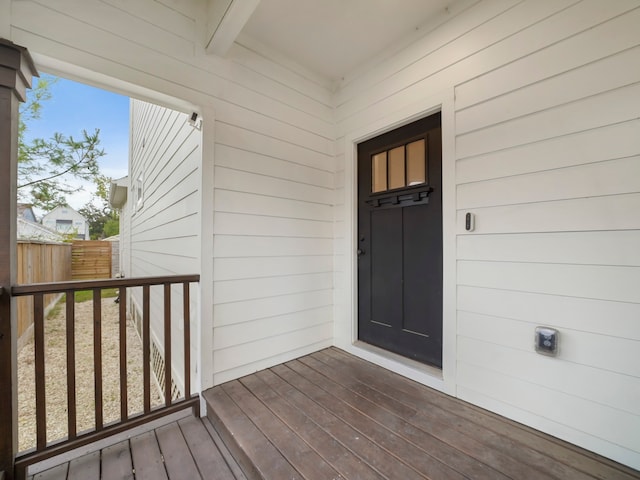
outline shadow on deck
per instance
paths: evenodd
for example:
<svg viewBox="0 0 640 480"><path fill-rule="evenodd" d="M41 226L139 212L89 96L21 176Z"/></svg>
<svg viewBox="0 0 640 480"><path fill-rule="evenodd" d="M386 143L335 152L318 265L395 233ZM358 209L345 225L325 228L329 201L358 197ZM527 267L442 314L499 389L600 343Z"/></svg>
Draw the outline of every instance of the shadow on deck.
<svg viewBox="0 0 640 480"><path fill-rule="evenodd" d="M45 472L33 479L111 479L115 478L224 479L244 478L325 480L330 479L508 479L640 479L640 473L592 453L423 386L334 348L325 350L219 386L205 392L209 419L186 418Z"/></svg>

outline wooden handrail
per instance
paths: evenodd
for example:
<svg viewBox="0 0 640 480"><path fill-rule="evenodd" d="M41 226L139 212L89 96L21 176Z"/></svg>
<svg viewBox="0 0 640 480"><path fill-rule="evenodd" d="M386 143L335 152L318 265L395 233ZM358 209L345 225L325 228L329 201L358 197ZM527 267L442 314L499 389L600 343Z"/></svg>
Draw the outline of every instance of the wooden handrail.
<svg viewBox="0 0 640 480"><path fill-rule="evenodd" d="M25 285L16 285L11 287L11 296L21 296L30 295L38 293L46 294L53 293L62 293L72 290L87 290L126 287L133 287L159 285L167 283L175 284L180 283L197 283L200 279L200 275L196 274L190 275L182 275L158 276L97 280L56 282L46 283L37 283Z"/></svg>
<svg viewBox="0 0 640 480"><path fill-rule="evenodd" d="M13 286L10 293L14 296L34 296L34 337L36 408L36 442L35 451L22 454L16 458L16 478L24 478L26 466L102 438L114 433L176 411L181 408L191 408L199 414L199 395L191 395L190 320L190 284L199 282L199 274L116 279L46 283ZM68 436L65 440L52 444L47 440L45 375L46 367L44 358L45 342L43 297L50 293L66 293L66 347ZM75 336L75 291L92 291L94 386L95 392L95 424L93 431L77 433L76 377ZM106 425L103 416L102 351L102 289L117 288L121 299L118 311L119 329L120 421ZM133 416L129 416L127 383L126 298L127 288L142 287L142 318L143 378L143 411ZM165 388L162 394L164 405L158 408L151 408L150 329L150 306L151 288L155 285L162 285L163 322L161 327L163 335ZM172 324L171 305L172 285L182 285L183 304L182 325L184 354L184 398L175 401L172 396L172 359L171 342Z"/></svg>

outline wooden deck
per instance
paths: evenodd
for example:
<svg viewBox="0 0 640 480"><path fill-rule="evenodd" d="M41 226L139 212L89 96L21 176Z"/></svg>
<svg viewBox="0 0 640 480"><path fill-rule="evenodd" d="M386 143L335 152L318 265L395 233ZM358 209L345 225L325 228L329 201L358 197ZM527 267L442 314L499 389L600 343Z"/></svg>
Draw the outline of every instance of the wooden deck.
<svg viewBox="0 0 640 480"><path fill-rule="evenodd" d="M209 419L185 418L31 477L35 480L152 479L219 479L318 480L341 479L437 480L458 479L594 479L623 480L640 479L640 473L599 456L430 389L334 348L325 350L219 386L206 392Z"/></svg>
<svg viewBox="0 0 640 480"><path fill-rule="evenodd" d="M326 480L331 479L492 479L639 479L640 473L576 447L420 385L334 348L330 349L227 383L205 392L210 419L249 478Z"/></svg>
<svg viewBox="0 0 640 480"><path fill-rule="evenodd" d="M247 480L233 459L208 420L189 416L108 447L94 453L80 457L70 462L62 464L28 478L30 480L120 480L124 479L175 480L181 479L186 480L208 479L217 480Z"/></svg>

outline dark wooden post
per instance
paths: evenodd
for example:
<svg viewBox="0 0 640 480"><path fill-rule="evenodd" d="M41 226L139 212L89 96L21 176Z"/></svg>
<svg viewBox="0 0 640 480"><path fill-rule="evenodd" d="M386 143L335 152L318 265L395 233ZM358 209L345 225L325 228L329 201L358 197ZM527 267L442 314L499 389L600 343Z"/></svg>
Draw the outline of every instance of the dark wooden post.
<svg viewBox="0 0 640 480"><path fill-rule="evenodd" d="M19 102L25 101L26 89L30 88L32 76L37 74L32 60L26 49L0 38L0 478L12 479L14 462L17 449L17 374L16 370L17 342L16 334L17 328L15 305L11 298L10 291L16 280L16 247L17 211L16 198L18 131L18 114Z"/></svg>

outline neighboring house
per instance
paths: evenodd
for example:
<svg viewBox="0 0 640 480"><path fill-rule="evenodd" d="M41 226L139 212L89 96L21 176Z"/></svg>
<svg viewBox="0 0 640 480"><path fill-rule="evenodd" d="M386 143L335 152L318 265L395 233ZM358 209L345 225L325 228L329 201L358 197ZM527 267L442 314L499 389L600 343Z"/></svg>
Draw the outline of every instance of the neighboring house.
<svg viewBox="0 0 640 480"><path fill-rule="evenodd" d="M85 240L90 240L89 229L89 224L85 217L70 206L66 205L57 207L43 216L42 223L45 227L65 235L72 234L76 239Z"/></svg>
<svg viewBox="0 0 640 480"><path fill-rule="evenodd" d="M194 373L200 390L333 345L453 396L640 469L640 108L640 3L636 0L524 0L367 2L294 0L252 2L224 1L89 2L78 10L76 1L3 1L0 33L30 50L40 67L164 105L131 102L132 135L128 194L124 204L121 263L127 275L200 273L199 293L192 295ZM538 325L559 331L559 349L554 356L538 354L533 343Z"/></svg>
<svg viewBox="0 0 640 480"><path fill-rule="evenodd" d="M17 217L33 223L37 223L37 220L31 204L17 203Z"/></svg>
<svg viewBox="0 0 640 480"><path fill-rule="evenodd" d="M49 242L60 242L64 241L64 236L60 233L52 230L42 225L28 221L22 218L18 218L18 225L17 236L18 240L33 240Z"/></svg>
<svg viewBox="0 0 640 480"><path fill-rule="evenodd" d="M63 235L42 225L37 222L36 217L31 206L27 204L18 204L17 225L17 240L33 240L51 242L61 242L65 239Z"/></svg>

